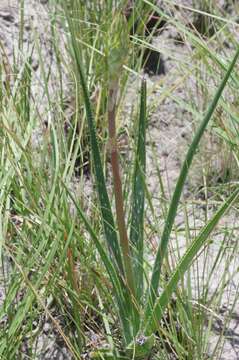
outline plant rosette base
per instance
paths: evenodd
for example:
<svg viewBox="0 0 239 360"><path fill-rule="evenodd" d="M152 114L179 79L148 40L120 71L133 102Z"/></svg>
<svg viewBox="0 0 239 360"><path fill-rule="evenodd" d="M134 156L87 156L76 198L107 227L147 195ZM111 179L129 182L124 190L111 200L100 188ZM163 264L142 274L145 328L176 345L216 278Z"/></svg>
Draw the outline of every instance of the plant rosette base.
<svg viewBox="0 0 239 360"><path fill-rule="evenodd" d="M100 349L99 349L90 353L90 359L99 360L129 360L129 358L125 356L120 354L117 350L117 352L114 352L109 349L102 348Z"/></svg>
<svg viewBox="0 0 239 360"><path fill-rule="evenodd" d="M155 335L153 334L149 336L146 336L142 335L137 337L132 343L127 346L126 352L127 356L131 359L140 360L145 360L150 354L155 344Z"/></svg>

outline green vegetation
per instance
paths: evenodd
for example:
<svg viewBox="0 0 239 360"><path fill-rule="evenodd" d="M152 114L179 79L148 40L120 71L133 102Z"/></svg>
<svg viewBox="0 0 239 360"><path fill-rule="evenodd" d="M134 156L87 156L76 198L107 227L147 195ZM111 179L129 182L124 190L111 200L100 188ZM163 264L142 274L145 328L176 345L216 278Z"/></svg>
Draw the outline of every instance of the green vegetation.
<svg viewBox="0 0 239 360"><path fill-rule="evenodd" d="M93 1L69 0L50 3L52 40L57 67L57 92L53 95L50 90L50 70L46 68L37 35L35 49L39 56L44 92L45 109L42 115L38 110L38 99L32 96L32 57L15 57L13 65L4 55L0 68L2 83L0 91L0 162L0 225L3 299L0 309L0 359L39 359L39 345L45 323L49 322L72 358L109 359L207 359L212 329L225 289L238 271L238 264L231 272L230 266L238 257L238 245L233 236L237 229L233 220L223 229L217 226L229 210L236 215L239 192L235 168L233 174L234 180L211 186L205 176L207 164L202 162L202 177L206 211L200 226L196 226L197 216L193 203L199 200L194 192L187 199L182 194L186 183L195 170L194 160L204 159L200 141L211 132L218 137L238 165L238 68L239 46L230 25L237 26L234 22L223 17L218 7L202 2L202 9L185 9L201 18L201 26L186 26L183 21L169 14L174 8L174 2L167 1L164 9L147 0L137 1L129 12L128 1ZM168 97L191 115L194 130L185 153L181 155L182 165L172 197L168 194L161 173L161 165L154 151L153 163L156 169L160 204L158 210L148 184L147 151L151 148L149 124L154 107ZM174 56L179 65L175 84L162 89L160 96L151 101L154 89L147 89L147 77L141 71L145 48L152 48L152 32L148 37L144 29L153 13L159 15L153 29L165 22L177 30L181 38L191 49L186 62ZM192 76L198 92L198 98L188 90L188 100L174 96L174 88ZM132 78L136 79L139 93L136 106L125 115ZM67 120L65 109L65 87L63 74L67 74L70 84L73 111ZM219 359L224 334L222 329L209 355ZM118 145L119 133L128 136L127 154L123 156ZM24 1L22 2L19 48L21 52L24 27ZM232 43L230 55L225 55L220 37ZM219 268L220 272L219 286L210 292L211 283ZM216 230L220 232L213 258L209 257ZM225 324L229 323L237 298L236 293ZM91 194L86 196L86 176L91 181ZM151 233L157 239L155 251L150 244ZM174 221L183 213L181 226ZM63 30L59 36L57 28L60 23ZM42 119L48 113L46 126ZM127 116L127 128L123 125ZM64 41L64 53L61 47Z"/></svg>

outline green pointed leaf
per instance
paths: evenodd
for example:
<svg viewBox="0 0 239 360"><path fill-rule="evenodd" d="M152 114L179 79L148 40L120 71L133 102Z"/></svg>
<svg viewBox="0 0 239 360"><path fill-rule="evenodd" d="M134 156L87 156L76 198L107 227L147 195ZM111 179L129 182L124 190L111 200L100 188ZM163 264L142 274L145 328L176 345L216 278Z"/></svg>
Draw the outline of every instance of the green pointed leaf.
<svg viewBox="0 0 239 360"><path fill-rule="evenodd" d="M137 140L137 146L135 156L135 165L132 183L132 202L131 215L130 238L133 256L133 267L136 286L136 295L139 302L143 294L143 254L144 246L143 247L144 240L143 238L144 226L145 186L146 156L145 140L146 136L146 81L143 79L141 89L140 112L139 116Z"/></svg>
<svg viewBox="0 0 239 360"><path fill-rule="evenodd" d="M165 288L160 296L157 301L151 315L147 320L146 333L149 334L156 331L157 325L161 319L163 315L165 309L170 301L171 296L173 292L176 288L178 283L183 277L185 273L189 268L193 261L195 257L201 249L206 243L210 234L215 228L219 221L225 213L233 204L237 200L239 196L239 189L236 189L228 199L224 203L221 207L212 218L201 231L198 236L194 239L192 243L188 248L185 253L180 260L173 273Z"/></svg>
<svg viewBox="0 0 239 360"><path fill-rule="evenodd" d="M166 253L169 239L173 226L182 192L188 173L190 167L195 154L199 143L219 101L223 91L230 76L233 70L237 60L239 56L239 46L237 51L211 103L206 114L199 127L197 131L189 148L182 167L169 208L159 245L154 265L153 270L151 281L148 301L146 313L146 319L155 303L159 281L162 263Z"/></svg>
<svg viewBox="0 0 239 360"><path fill-rule="evenodd" d="M113 216L107 191L99 148L97 137L96 135L95 122L90 99L88 90L84 74L83 67L80 56L79 46L76 40L76 35L74 29L74 25L70 16L66 8L65 11L71 36L72 44L72 50L74 54L77 68L79 76L81 83L85 106L86 114L90 136L92 155L97 189L100 205L105 236L111 255L123 275L123 266L121 252L119 245Z"/></svg>

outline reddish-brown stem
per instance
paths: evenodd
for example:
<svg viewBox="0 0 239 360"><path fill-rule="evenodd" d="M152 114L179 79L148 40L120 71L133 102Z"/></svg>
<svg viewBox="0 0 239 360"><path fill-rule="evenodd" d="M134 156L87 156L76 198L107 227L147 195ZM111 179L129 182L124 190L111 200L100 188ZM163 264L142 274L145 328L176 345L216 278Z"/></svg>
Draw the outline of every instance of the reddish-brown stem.
<svg viewBox="0 0 239 360"><path fill-rule="evenodd" d="M117 146L116 133L116 120L115 122L116 114L117 95L118 85L118 81L111 81L109 90L108 109L108 117L109 139L109 145L111 158L111 162L113 178L115 199L116 209L116 213L119 235L120 240L120 244L122 251L127 283L133 295L135 294L133 279L133 275L130 254L130 250L129 243L125 221L122 187L120 174L119 163L119 158Z"/></svg>
<svg viewBox="0 0 239 360"><path fill-rule="evenodd" d="M68 270L68 274L72 281L72 284L76 293L79 293L79 289L78 285L77 274L74 262L72 253L72 249L69 247L67 250L67 256L69 269ZM67 235L68 234L64 233L64 238L66 242L67 239Z"/></svg>
<svg viewBox="0 0 239 360"><path fill-rule="evenodd" d="M76 295L77 293L78 295L80 290L78 285L77 274L75 265L72 250L73 249L69 246L67 250L68 268L68 277L72 287L75 291ZM83 342L83 338L82 338L80 329L81 323L81 313L79 303L75 300L73 295L71 298L73 306L73 310L77 325L78 338L79 346L82 347ZM65 241L67 241L67 234L65 231L64 236Z"/></svg>

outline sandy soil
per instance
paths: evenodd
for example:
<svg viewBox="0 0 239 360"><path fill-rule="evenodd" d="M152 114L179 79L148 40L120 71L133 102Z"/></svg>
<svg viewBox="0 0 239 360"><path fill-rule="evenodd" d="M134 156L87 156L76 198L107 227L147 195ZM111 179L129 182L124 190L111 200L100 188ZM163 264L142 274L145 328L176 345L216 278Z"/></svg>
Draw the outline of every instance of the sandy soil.
<svg viewBox="0 0 239 360"><path fill-rule="evenodd" d="M181 77L182 72L181 63L190 70L188 60L193 49L182 42L178 42L178 34L172 26L168 25L161 34L159 38L154 40L154 45L165 54L163 58L166 71L166 75L148 77L150 113L147 162L148 166L148 183L150 190L155 194L154 204L160 218L161 215L161 205L162 195L159 189L159 184L155 158L157 160L165 187L165 193L167 197L171 195L178 176L183 156L195 128L196 122L190 111L180 106L179 100L185 103L189 101L188 90L195 92L193 81L193 74L184 79ZM18 54L22 61L27 58L32 51L33 45L37 39L41 48L41 56L51 69L51 75L49 79L49 86L50 94L54 95L58 76L56 63L54 58L50 36L50 23L47 8L47 1L25 0L24 43L22 52ZM3 57L11 66L14 52L18 46L18 42L20 21L19 0L0 0L0 40L3 45L5 53ZM232 322L224 329L225 345L220 358L227 360L239 359L239 305L234 310ZM69 358L66 351L62 345L57 343L54 332L49 324L45 323L42 336L39 343L39 348L45 349L39 359L65 359ZM44 90L40 76L41 60L35 48L33 52L34 85L32 97L36 100L37 110L40 114L43 122L48 120L52 110L42 105L45 101ZM238 277L225 288L225 297L222 301L222 305L218 312L213 328L214 334L211 340L212 348L223 325L224 319L230 310L230 306L236 294L238 285ZM205 212L201 204L187 206L191 215L190 220L194 226L199 227L205 216ZM224 241L220 227L213 238L214 242L210 249L210 255L213 259L219 246L217 242ZM210 291L214 291L218 284L222 270L227 264L221 263L211 282ZM135 87L137 82L133 79L129 94L130 101L126 107L130 108L135 96ZM223 229L227 226L227 222L235 221L235 214L231 213L220 225ZM187 183L185 198L190 199L191 184ZM184 222L184 216L182 211L177 218L177 226ZM185 240L182 236L180 240L180 255L185 247ZM238 265L232 262L228 267L228 271L232 273ZM41 129L35 136L36 145L40 138ZM174 89L169 98L166 91L170 87ZM191 2L186 0L179 2L189 7ZM0 305L4 297L0 287ZM232 234L233 242L238 234ZM152 242L158 242L157 238L152 238ZM175 58L175 54L180 58L180 62ZM67 85L67 74L65 74L65 82ZM171 247L175 246L173 238ZM221 1L223 7L226 1ZM179 11L176 16L182 16ZM208 213L213 213L213 207ZM186 17L184 12L184 22Z"/></svg>

